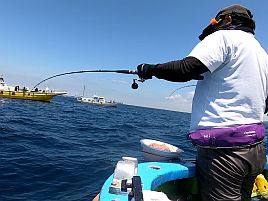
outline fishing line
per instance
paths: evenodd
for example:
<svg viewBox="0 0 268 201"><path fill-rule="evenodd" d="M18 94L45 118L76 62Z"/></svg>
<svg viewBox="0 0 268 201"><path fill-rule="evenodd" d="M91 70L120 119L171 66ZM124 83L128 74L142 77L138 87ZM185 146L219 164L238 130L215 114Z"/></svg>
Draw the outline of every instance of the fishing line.
<svg viewBox="0 0 268 201"><path fill-rule="evenodd" d="M42 83L50 79L61 76L73 74L84 73L99 73L99 72L103 73L107 72L112 73L131 74L137 74L137 71L135 70L83 70L79 71L75 71L63 73L54 75L45 79L41 81L37 84L35 85L31 91L41 84ZM137 89L138 88L138 84L134 81L137 81L135 80L143 82L145 80L141 79L133 79L132 89L133 87L133 89Z"/></svg>
<svg viewBox="0 0 268 201"><path fill-rule="evenodd" d="M197 85L188 85L186 86L180 87L174 90L168 97L169 97L175 93L177 91L184 88L193 87Z"/></svg>

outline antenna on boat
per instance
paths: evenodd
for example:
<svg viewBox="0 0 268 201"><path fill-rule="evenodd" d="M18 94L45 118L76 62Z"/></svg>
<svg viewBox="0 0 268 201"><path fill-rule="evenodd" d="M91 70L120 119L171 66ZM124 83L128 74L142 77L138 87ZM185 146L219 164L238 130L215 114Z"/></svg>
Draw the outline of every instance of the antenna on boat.
<svg viewBox="0 0 268 201"><path fill-rule="evenodd" d="M75 74L82 73L95 73L102 72L100 73L108 72L113 73L130 74L137 74L137 71L135 70L82 70L80 71L75 71L63 73L54 75L43 80L34 86L31 91L37 87L37 86L46 81L53 78L65 75ZM138 84L134 81L139 81L144 82L144 79L133 79L132 89L133 87L133 89L137 89L138 88Z"/></svg>
<svg viewBox="0 0 268 201"><path fill-rule="evenodd" d="M83 91L83 98L84 96L85 90L85 86L84 84Z"/></svg>

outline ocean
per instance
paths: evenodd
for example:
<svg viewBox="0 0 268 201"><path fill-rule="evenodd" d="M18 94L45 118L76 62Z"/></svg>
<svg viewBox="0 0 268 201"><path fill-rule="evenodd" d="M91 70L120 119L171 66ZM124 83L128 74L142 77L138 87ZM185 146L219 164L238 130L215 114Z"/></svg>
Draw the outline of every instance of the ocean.
<svg viewBox="0 0 268 201"><path fill-rule="evenodd" d="M190 159L195 157L195 147L186 139L186 135L189 130L190 114L172 111L125 105L120 105L116 107L99 107L77 102L75 98L60 96L53 99L51 103L5 99L0 99L1 114L0 119L0 201L48 201L81 201L91 201L100 190L106 179L113 173L116 163L124 156L136 157L140 162L144 162L140 144L141 139L153 139L163 141L174 145L184 150L181 158Z"/></svg>

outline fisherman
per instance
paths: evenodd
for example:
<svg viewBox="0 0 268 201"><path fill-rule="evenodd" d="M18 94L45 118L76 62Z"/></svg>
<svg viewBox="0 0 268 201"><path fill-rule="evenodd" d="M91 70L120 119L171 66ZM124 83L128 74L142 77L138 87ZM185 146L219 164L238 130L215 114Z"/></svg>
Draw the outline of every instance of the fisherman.
<svg viewBox="0 0 268 201"><path fill-rule="evenodd" d="M243 6L235 4L222 9L205 29L199 37L200 41L194 48L188 56L183 59L155 65L147 64L142 64L137 67L139 77L143 79L151 79L153 75L157 78L175 82L186 82L193 79L198 79L192 105L190 132L187 137L197 148L197 176L200 186L200 192L203 201L229 200L234 201L251 201L251 193L256 176L262 172L266 163L266 154L264 142L265 130L263 123L263 118L266 111L266 100L268 93L268 57L266 52L255 38L255 24L251 11Z"/></svg>

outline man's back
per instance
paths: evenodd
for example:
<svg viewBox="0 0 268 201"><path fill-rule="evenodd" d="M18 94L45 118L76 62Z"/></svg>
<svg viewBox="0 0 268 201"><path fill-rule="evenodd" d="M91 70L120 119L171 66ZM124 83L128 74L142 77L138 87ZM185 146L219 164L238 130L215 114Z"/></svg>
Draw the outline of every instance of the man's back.
<svg viewBox="0 0 268 201"><path fill-rule="evenodd" d="M208 36L196 46L190 54L198 59L207 66L210 71L204 74L204 80L198 82L193 102L191 130L201 129L208 127L226 127L239 124L248 124L262 122L265 105L264 101L267 97L268 75L268 57L266 52L252 34L239 30L220 30Z"/></svg>

